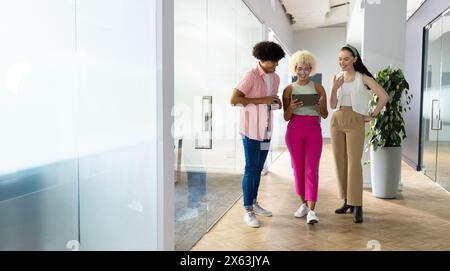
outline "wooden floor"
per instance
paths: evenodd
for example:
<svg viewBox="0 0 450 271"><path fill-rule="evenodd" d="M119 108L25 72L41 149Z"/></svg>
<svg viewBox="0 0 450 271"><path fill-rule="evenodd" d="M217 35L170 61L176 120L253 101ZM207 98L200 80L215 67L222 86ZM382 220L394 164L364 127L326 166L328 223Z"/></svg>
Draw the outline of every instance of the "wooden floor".
<svg viewBox="0 0 450 271"><path fill-rule="evenodd" d="M395 200L384 200L373 197L370 191L364 191L364 224L353 224L351 214L341 215L334 214L334 209L341 205L341 201L337 197L337 191L330 145L325 143L321 161L319 192L319 202L315 210L321 221L315 225L307 225L304 218L294 218L293 213L299 206L299 201L294 192L293 178L289 155L286 151L271 167L270 173L262 178L259 194L259 200L262 206L272 211L275 215L271 218L259 217L262 226L256 229L246 226L243 221L242 199L238 201L222 219L194 246L192 250L340 250L371 250L375 249L388 250L450 250L450 195L425 176L403 163L402 168L403 190Z"/></svg>

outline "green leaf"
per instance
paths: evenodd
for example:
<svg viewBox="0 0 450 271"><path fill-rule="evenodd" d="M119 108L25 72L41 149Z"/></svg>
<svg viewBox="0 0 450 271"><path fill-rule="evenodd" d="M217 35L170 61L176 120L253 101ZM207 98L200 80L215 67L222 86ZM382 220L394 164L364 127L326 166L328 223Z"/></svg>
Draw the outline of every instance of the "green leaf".
<svg viewBox="0 0 450 271"><path fill-rule="evenodd" d="M409 91L409 85L405 78L403 73L400 69L394 70L388 67L376 73L376 80L379 85L383 87L389 96L389 100L385 107L384 112L378 115L369 125L369 130L366 135L368 139L369 144L375 149L379 147L394 146L400 146L402 140L406 138L406 133L402 113L411 110L410 104L414 96ZM378 101L378 97L372 93L369 105L372 111L376 106Z"/></svg>

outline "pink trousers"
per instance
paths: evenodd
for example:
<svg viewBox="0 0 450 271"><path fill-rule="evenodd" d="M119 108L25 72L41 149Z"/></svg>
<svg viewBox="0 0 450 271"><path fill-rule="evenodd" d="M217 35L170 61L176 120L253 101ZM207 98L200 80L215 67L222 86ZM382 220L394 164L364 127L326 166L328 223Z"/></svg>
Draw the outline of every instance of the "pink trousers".
<svg viewBox="0 0 450 271"><path fill-rule="evenodd" d="M308 201L317 201L318 195L319 164L322 151L322 134L319 116L313 116L293 115L288 124L285 140L291 157L291 164L294 172L296 189L297 195L302 196Z"/></svg>

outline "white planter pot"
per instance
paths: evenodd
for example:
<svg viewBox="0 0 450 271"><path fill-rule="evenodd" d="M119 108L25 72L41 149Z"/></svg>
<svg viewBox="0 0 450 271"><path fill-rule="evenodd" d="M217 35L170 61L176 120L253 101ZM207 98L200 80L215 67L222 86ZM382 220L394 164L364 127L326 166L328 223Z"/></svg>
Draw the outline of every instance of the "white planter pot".
<svg viewBox="0 0 450 271"><path fill-rule="evenodd" d="M395 198L398 190L401 176L401 161L402 147L387 147L385 148L378 148L375 152L371 147L370 155L372 192L375 197L382 198Z"/></svg>

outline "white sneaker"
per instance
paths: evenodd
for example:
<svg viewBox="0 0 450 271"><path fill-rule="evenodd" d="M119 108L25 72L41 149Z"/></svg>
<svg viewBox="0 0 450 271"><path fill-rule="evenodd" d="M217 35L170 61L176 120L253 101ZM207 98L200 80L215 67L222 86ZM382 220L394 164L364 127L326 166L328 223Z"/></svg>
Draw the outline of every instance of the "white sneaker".
<svg viewBox="0 0 450 271"><path fill-rule="evenodd" d="M272 212L271 212L267 210L266 210L260 206L258 202L256 202L253 206L253 210L256 215L264 216L269 217L271 217L272 216Z"/></svg>
<svg viewBox="0 0 450 271"><path fill-rule="evenodd" d="M300 218L301 218L307 215L309 211L309 208L306 203L303 203L297 210L294 214L295 217Z"/></svg>
<svg viewBox="0 0 450 271"><path fill-rule="evenodd" d="M307 215L307 223L310 224L314 224L318 222L319 222L319 218L316 215L314 211L310 210Z"/></svg>
<svg viewBox="0 0 450 271"><path fill-rule="evenodd" d="M260 227L260 223L259 222L256 218L255 213L252 211L247 211L244 216L244 220L246 224L250 227L256 228Z"/></svg>

